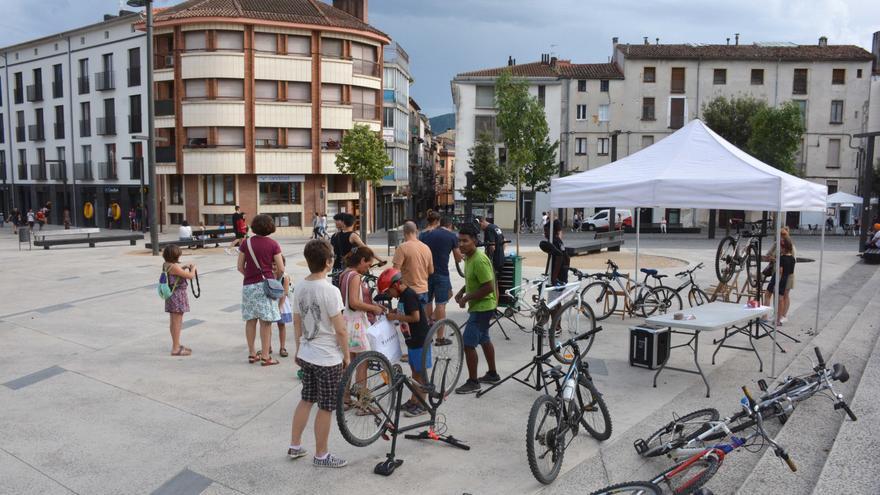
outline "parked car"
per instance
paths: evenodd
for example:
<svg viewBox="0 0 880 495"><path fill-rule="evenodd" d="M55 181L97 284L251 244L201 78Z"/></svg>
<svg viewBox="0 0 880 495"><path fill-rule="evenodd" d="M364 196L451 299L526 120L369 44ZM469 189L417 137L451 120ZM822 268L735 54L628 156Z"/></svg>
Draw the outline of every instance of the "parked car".
<svg viewBox="0 0 880 495"><path fill-rule="evenodd" d="M609 230L609 219L610 209L604 209L599 211L590 217L586 218L582 223L581 230ZM633 222L631 210L625 209L616 209L616 215L618 218L616 224L616 228L621 228L621 224L628 226L632 226Z"/></svg>

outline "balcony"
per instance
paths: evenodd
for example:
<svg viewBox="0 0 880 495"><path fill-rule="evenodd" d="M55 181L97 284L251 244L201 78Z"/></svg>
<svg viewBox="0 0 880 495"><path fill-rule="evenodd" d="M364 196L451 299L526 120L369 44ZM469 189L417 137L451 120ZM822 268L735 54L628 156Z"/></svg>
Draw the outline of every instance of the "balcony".
<svg viewBox="0 0 880 495"><path fill-rule="evenodd" d="M165 147L155 147L156 161L158 163L176 163L176 157L175 148L171 146Z"/></svg>
<svg viewBox="0 0 880 495"><path fill-rule="evenodd" d="M28 134L31 141L45 141L44 131L44 127L38 123L34 125L28 125Z"/></svg>
<svg viewBox="0 0 880 495"><path fill-rule="evenodd" d="M141 83L141 69L140 65L135 67L131 67L127 69L128 85L130 87L139 86Z"/></svg>
<svg viewBox="0 0 880 495"><path fill-rule="evenodd" d="M96 134L102 136L111 136L116 135L115 118L114 116L110 116L106 117L100 117L96 119L97 130Z"/></svg>
<svg viewBox="0 0 880 495"><path fill-rule="evenodd" d="M22 142L26 141L25 128L25 126L16 126L15 129L16 142Z"/></svg>
<svg viewBox="0 0 880 495"><path fill-rule="evenodd" d="M175 114L174 101L170 99L165 100L155 100L154 104L155 116L159 117L162 116L174 116Z"/></svg>
<svg viewBox="0 0 880 495"><path fill-rule="evenodd" d="M63 82L61 81L53 81L52 84L52 92L53 98L59 98L63 97Z"/></svg>
<svg viewBox="0 0 880 495"><path fill-rule="evenodd" d="M54 180L67 181L66 164L62 163L50 163L50 179Z"/></svg>
<svg viewBox="0 0 880 495"><path fill-rule="evenodd" d="M99 176L99 180L117 180L117 170L115 162L101 162L98 164Z"/></svg>
<svg viewBox="0 0 880 495"><path fill-rule="evenodd" d="M89 80L88 76L82 76L77 78L78 86L78 92L80 95L89 93L90 89Z"/></svg>
<svg viewBox="0 0 880 495"><path fill-rule="evenodd" d="M65 127L63 123L56 123L53 125L54 129L54 135L55 139L64 139L65 137Z"/></svg>
<svg viewBox="0 0 880 495"><path fill-rule="evenodd" d="M142 114L132 114L128 116L129 124L129 132L130 134L142 132Z"/></svg>
<svg viewBox="0 0 880 495"><path fill-rule="evenodd" d="M91 129L90 120L80 120L79 123L80 133L80 137L91 137Z"/></svg>
<svg viewBox="0 0 880 495"><path fill-rule="evenodd" d="M380 120L378 113L378 106L370 104L358 103L352 103L352 118L358 120Z"/></svg>
<svg viewBox="0 0 880 495"><path fill-rule="evenodd" d="M353 67L353 74L358 75L362 75L376 78L380 77L380 67L379 63L363 59L352 59Z"/></svg>
<svg viewBox="0 0 880 495"><path fill-rule="evenodd" d="M104 91L111 90L115 89L114 78L114 71L106 71L104 72L99 72L94 74L96 90L99 91Z"/></svg>
<svg viewBox="0 0 880 495"><path fill-rule="evenodd" d="M30 167L31 177L30 175L31 180L40 181L44 181L47 179L46 174L46 169L45 164L31 164Z"/></svg>
<svg viewBox="0 0 880 495"><path fill-rule="evenodd" d="M26 90L27 96L27 101L32 102L38 102L43 101L42 86L36 84L27 86Z"/></svg>
<svg viewBox="0 0 880 495"><path fill-rule="evenodd" d="M76 180L93 180L92 162L89 161L84 163L76 163L74 166L74 172Z"/></svg>

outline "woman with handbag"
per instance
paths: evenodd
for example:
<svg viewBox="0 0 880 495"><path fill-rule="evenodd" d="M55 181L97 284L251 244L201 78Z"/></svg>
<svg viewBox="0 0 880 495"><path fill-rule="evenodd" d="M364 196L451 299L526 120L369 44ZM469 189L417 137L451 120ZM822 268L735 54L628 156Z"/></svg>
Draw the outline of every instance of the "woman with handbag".
<svg viewBox="0 0 880 495"><path fill-rule="evenodd" d="M351 360L355 358L358 353L370 350L366 329L375 321L375 316L383 314L386 310L381 306L373 303L369 288L364 282L362 276L367 273L375 258L372 250L364 246L355 246L344 258L346 269L340 276L340 291L345 305L343 314L349 338L349 348ZM356 373L357 383L365 383L367 376L366 367L360 367Z"/></svg>
<svg viewBox="0 0 880 495"><path fill-rule="evenodd" d="M281 318L278 301L283 294L283 285L277 280L285 271L284 261L279 243L267 237L276 231L273 219L269 215L261 214L255 216L250 227L255 235L246 239L239 247L238 262L238 270L244 277L243 284L241 310L245 326L248 349L248 363L260 361L262 366L269 366L279 364L277 360L273 359L270 352L272 324ZM261 352L255 352L256 329L258 321L260 326Z"/></svg>

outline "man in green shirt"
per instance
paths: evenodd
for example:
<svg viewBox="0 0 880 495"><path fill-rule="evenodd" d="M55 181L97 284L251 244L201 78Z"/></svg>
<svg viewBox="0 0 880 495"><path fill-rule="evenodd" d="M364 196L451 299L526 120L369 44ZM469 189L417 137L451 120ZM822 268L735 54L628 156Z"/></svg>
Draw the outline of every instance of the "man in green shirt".
<svg viewBox="0 0 880 495"><path fill-rule="evenodd" d="M464 330L463 339L464 350L469 378L455 393L461 394L474 393L481 389L480 383L497 383L500 379L495 367L495 351L489 335L490 322L497 306L497 297L495 285L495 274L490 260L484 253L477 250L478 230L472 225L466 224L459 231L459 249L465 257L465 286L455 295L455 300L462 309L468 304L469 317ZM483 377L477 378L478 364L478 355L476 349L478 345L482 348L489 369Z"/></svg>

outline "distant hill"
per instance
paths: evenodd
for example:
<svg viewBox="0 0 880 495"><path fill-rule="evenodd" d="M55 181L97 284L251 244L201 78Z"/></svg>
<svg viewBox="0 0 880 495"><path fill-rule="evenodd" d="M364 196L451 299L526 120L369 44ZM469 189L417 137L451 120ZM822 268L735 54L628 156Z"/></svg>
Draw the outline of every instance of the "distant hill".
<svg viewBox="0 0 880 495"><path fill-rule="evenodd" d="M442 115L436 116L429 119L431 129L433 134L437 135L455 127L455 113L448 113Z"/></svg>

